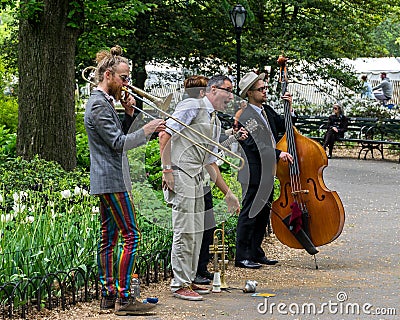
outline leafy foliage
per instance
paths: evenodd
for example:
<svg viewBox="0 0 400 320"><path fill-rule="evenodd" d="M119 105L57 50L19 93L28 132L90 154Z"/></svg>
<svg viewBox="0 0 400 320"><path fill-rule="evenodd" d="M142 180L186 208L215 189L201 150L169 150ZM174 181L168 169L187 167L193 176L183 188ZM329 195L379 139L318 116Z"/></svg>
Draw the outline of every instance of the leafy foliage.
<svg viewBox="0 0 400 320"><path fill-rule="evenodd" d="M155 190L161 190L162 175L161 164L161 159L159 149L158 138L150 141L146 144L145 153L145 169L147 177L149 182Z"/></svg>
<svg viewBox="0 0 400 320"><path fill-rule="evenodd" d="M0 94L0 126L3 126L11 130L11 132L15 132L17 131L18 123L18 105L17 100L15 97L11 97L5 96Z"/></svg>
<svg viewBox="0 0 400 320"><path fill-rule="evenodd" d="M82 133L77 133L76 136L77 159L77 164L78 168L81 168L85 170L89 170L90 166L90 156L88 142L88 138L86 134Z"/></svg>
<svg viewBox="0 0 400 320"><path fill-rule="evenodd" d="M91 65L97 51L118 44L126 49L125 55L132 60L132 71L135 85L142 88L146 77L145 66L149 61L166 62L183 67L187 74L198 73L209 75L216 73L225 73L227 65L234 65L236 60L236 34L230 21L229 14L232 4L225 0L218 2L173 0L169 1L156 0L149 3L136 0L76 0L68 2L68 16L66 28L79 30L80 34L77 44L76 67L78 81L82 81L79 72L86 66ZM273 66L271 76L275 79L276 67L276 57L283 52L292 59L293 70L303 61L307 61L312 67L301 71L308 73L310 78L319 78L327 82L336 82L340 87L354 88L356 79L347 75L350 70L343 70L338 58L378 55L388 53L387 44L393 43L397 29L386 31L398 17L399 7L391 1L383 0L345 2L334 0L313 1L305 0L282 0L263 1L248 0L243 2L248 15L241 37L242 72L255 68L262 69L266 66ZM26 0L16 3L10 0L2 0L3 7L18 8L16 17L34 24L41 19L46 8L44 1ZM7 60L11 63L18 39L15 34L3 42L3 49L12 48L7 54ZM388 16L389 20L381 25L381 31L373 32ZM389 40L379 43L375 40L378 36Z"/></svg>
<svg viewBox="0 0 400 320"><path fill-rule="evenodd" d="M0 230L0 251L2 255L2 274L0 278L0 282L25 278L60 270L68 270L73 267L84 265L94 265L99 228L98 211L98 199L88 195L87 190L89 182L89 176L88 172L77 170L73 172L65 172L58 163L44 161L36 158L31 161L26 161L16 157L0 163ZM160 214L161 218L166 209L165 205L154 206L149 195L153 194L150 185L137 184L134 196L140 203L141 199L149 199L149 207L137 207L139 224L143 239L140 249L140 253L145 255L156 250L168 250L172 240L171 228L165 229L146 217L147 212Z"/></svg>
<svg viewBox="0 0 400 320"><path fill-rule="evenodd" d="M363 99L354 99L356 100L348 101L345 100L343 104L345 109L348 116L359 117L375 117L379 119L383 119L387 118L388 119L392 117L392 115L387 107L382 105L380 102Z"/></svg>
<svg viewBox="0 0 400 320"><path fill-rule="evenodd" d="M367 3L359 1L352 3L332 0L316 1L261 1L248 0L243 3L249 13L241 36L242 42L242 66L244 71L253 68L262 68L268 65L275 66L276 57L283 51L295 61L305 60L312 63L320 62L320 58L330 58L330 61L313 73L323 72L333 78L336 74L330 74L336 64L338 58L375 55L379 52L383 53L382 45L372 41L372 31L384 18L384 14L395 11L388 1L375 0ZM81 64L86 66L88 61L98 49L111 46L118 43L126 49L126 55L134 61L133 73L140 86L139 76L145 74L144 67L147 61L166 62L186 68L189 73L200 73L208 75L218 72L225 72L227 65L233 65L236 59L235 34L228 14L232 5L225 1L215 3L203 1L165 1L157 0L147 7L135 5L136 13L132 13L130 5L125 9L128 16L120 15L118 31L111 28L108 37L103 37L104 26L97 26L93 21L100 20L95 11L90 9L91 4L87 3L85 32L79 40L79 52L84 52L85 58L79 54L78 60L87 61ZM118 13L121 3L114 0L112 7ZM107 26L116 21L111 18L106 22ZM342 77L341 82L346 82L350 78ZM102 32L96 32L97 28L102 28ZM100 8L105 3L101 1ZM132 46L132 40L136 45Z"/></svg>
<svg viewBox="0 0 400 320"><path fill-rule="evenodd" d="M400 36L399 38L400 30L399 13L390 16L384 21L374 30L373 34L374 42L384 47L382 55L386 56L391 56L400 57Z"/></svg>
<svg viewBox="0 0 400 320"><path fill-rule="evenodd" d="M10 157L15 157L16 143L16 133L13 133L10 129L6 129L6 127L0 125L0 160L3 161Z"/></svg>
<svg viewBox="0 0 400 320"><path fill-rule="evenodd" d="M81 170L75 169L77 170L66 173L58 163L46 161L36 156L32 161L23 160L19 157L9 161L0 164L0 175L2 178L1 182L4 184L4 189L6 192L10 192L14 190L49 190L53 192L61 191L67 189L74 189L75 186L79 186L87 190L89 189L89 179L88 174Z"/></svg>

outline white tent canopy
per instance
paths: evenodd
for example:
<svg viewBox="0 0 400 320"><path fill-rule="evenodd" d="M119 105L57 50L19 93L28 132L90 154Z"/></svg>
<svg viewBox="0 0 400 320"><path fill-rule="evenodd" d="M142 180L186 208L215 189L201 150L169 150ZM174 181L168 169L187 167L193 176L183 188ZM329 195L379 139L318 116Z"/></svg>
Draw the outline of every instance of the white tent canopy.
<svg viewBox="0 0 400 320"><path fill-rule="evenodd" d="M393 80L396 79L400 79L400 64L399 60L394 57L386 57L384 58L358 58L354 60L346 59L345 60L346 63L352 66L357 74L367 74L369 79L374 80L378 80L381 72L386 72L388 77Z"/></svg>
<svg viewBox="0 0 400 320"><path fill-rule="evenodd" d="M381 82L380 73L384 71L391 80L393 84L394 93L390 102L396 104L400 103L400 58L387 57L385 58L358 58L353 60L349 59L343 59L343 62L352 68L355 73L360 77L364 74L367 76L373 87L377 86ZM330 101L335 101L336 97L335 96L338 88L332 86L331 88L327 83L329 95L318 90L315 84L306 84L292 83L291 88L296 95L296 97L312 103L322 105Z"/></svg>

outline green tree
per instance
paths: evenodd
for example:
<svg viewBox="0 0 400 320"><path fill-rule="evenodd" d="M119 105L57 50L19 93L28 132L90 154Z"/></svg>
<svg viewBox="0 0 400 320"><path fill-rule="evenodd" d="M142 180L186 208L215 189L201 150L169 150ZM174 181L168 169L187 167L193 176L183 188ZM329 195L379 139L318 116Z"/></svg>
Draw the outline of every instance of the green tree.
<svg viewBox="0 0 400 320"><path fill-rule="evenodd" d="M17 17L19 24L18 38L19 106L18 153L28 159L37 154L46 159L58 161L66 170L75 167L75 153L74 102L75 78L80 79L80 72L85 66L92 65L97 50L118 44L126 49L125 55L132 60L134 84L142 88L146 78L145 65L152 60L180 64L194 72L209 75L221 70L221 66L235 63L236 57L235 34L229 18L229 10L235 5L232 1L155 0L148 4L135 0L21 0ZM243 72L250 68L276 65L276 57L283 52L293 60L293 67L305 60L310 63L307 72L313 77L317 75L328 81L337 80L339 84L350 87L354 85L354 81L340 67L339 58L376 55L384 52L383 45L374 43L372 31L389 13L398 11L398 5L392 0L351 1L333 0L242 0L249 14L242 35L242 60ZM14 0L1 0L2 5L16 6Z"/></svg>
<svg viewBox="0 0 400 320"><path fill-rule="evenodd" d="M293 60L293 67L305 60L309 63L308 69L302 69L312 77L319 77L327 81L336 81L338 85L352 87L358 82L350 76L339 59L346 57L370 56L385 52L381 45L373 43L372 31L384 18L387 13L394 10L393 1L377 0L367 2L359 0L350 2L335 0L304 1L294 0L272 0L264 1L248 0L241 2L248 10L248 17L242 35L242 72L258 67L262 68L267 65L276 66L276 57L283 52ZM144 68L147 62L152 61L168 62L173 65L178 64L192 71L209 75L221 70L221 66L234 65L236 60L235 34L229 16L229 10L234 6L227 1L214 2L208 1L156 1L150 11L142 11L135 20L132 28L135 32L127 37L112 37L108 39L121 44L127 49L127 56L133 60L133 77L137 86L142 87L146 77ZM125 29L129 26L120 25Z"/></svg>
<svg viewBox="0 0 400 320"><path fill-rule="evenodd" d="M17 153L26 159L31 159L37 154L47 160L54 160L60 163L65 169L70 170L76 167L74 96L75 86L75 77L74 68L76 44L79 33L79 27L72 22L83 18L83 0L47 0L41 1L21 0L19 14L18 60L19 80L19 122L17 140Z"/></svg>
<svg viewBox="0 0 400 320"><path fill-rule="evenodd" d="M349 70L345 68L341 62L341 58L351 58L374 55L378 52L383 52L382 48L374 44L372 40L372 31L384 18L384 14L391 10L390 3L393 1L352 1L320 0L316 1L304 0L271 0L257 5L257 1L246 1L251 9L243 36L243 65L262 68L267 65L276 67L276 57L283 52L291 59L292 73L296 73L295 68L306 60L307 64L302 66L301 72L308 81L317 78L351 88L357 83L356 79L349 77ZM272 68L272 77L274 77L277 68Z"/></svg>
<svg viewBox="0 0 400 320"><path fill-rule="evenodd" d="M26 159L31 159L37 154L43 159L56 161L62 165L64 169L70 170L76 167L75 118L75 62L78 38L82 33L86 19L100 27L91 36L107 37L107 33L118 34L118 26L121 19L125 19L125 10L122 6L123 1L59 0L21 0L18 4L10 0L2 0L2 4L18 8L16 17L18 21L18 67L19 89L18 93L19 107L18 117L17 154ZM128 7L145 9L145 5L138 1L128 1ZM90 42L81 49L90 52ZM113 2L120 3L120 10L115 6ZM126 34L130 31L120 30ZM102 28L107 32L101 32Z"/></svg>
<svg viewBox="0 0 400 320"><path fill-rule="evenodd" d="M15 55L9 55L13 52L9 45L11 43L18 43L12 38L17 29L13 17L13 11L10 7L5 9L0 11L0 77L0 96L6 90L7 92L12 86L14 90L15 84L16 79L14 75L17 72Z"/></svg>
<svg viewBox="0 0 400 320"><path fill-rule="evenodd" d="M400 28L399 15L396 17L394 16L387 19L380 24L373 33L374 42L384 47L384 53L383 51L384 56L389 56L400 57L400 38L399 36L400 32Z"/></svg>

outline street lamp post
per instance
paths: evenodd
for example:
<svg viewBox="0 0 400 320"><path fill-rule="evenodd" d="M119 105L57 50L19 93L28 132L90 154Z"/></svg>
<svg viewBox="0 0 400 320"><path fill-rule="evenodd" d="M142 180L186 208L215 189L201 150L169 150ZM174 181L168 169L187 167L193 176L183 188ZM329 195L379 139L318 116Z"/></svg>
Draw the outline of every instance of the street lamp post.
<svg viewBox="0 0 400 320"><path fill-rule="evenodd" d="M230 11L230 17L236 33L237 55L237 68L236 87L236 91L237 95L239 95L239 91L240 71L240 61L241 41L241 37L242 29L246 19L247 13L246 9L241 5L237 3Z"/></svg>

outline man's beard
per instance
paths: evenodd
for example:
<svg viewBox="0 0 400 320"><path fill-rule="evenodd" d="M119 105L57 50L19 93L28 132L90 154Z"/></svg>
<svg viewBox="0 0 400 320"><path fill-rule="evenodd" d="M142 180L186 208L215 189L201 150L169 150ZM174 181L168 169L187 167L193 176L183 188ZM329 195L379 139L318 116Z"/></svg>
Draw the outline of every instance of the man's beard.
<svg viewBox="0 0 400 320"><path fill-rule="evenodd" d="M109 90L109 94L114 97L116 101L119 101L121 99L122 95L122 89L120 87L114 86L116 87L110 87Z"/></svg>

